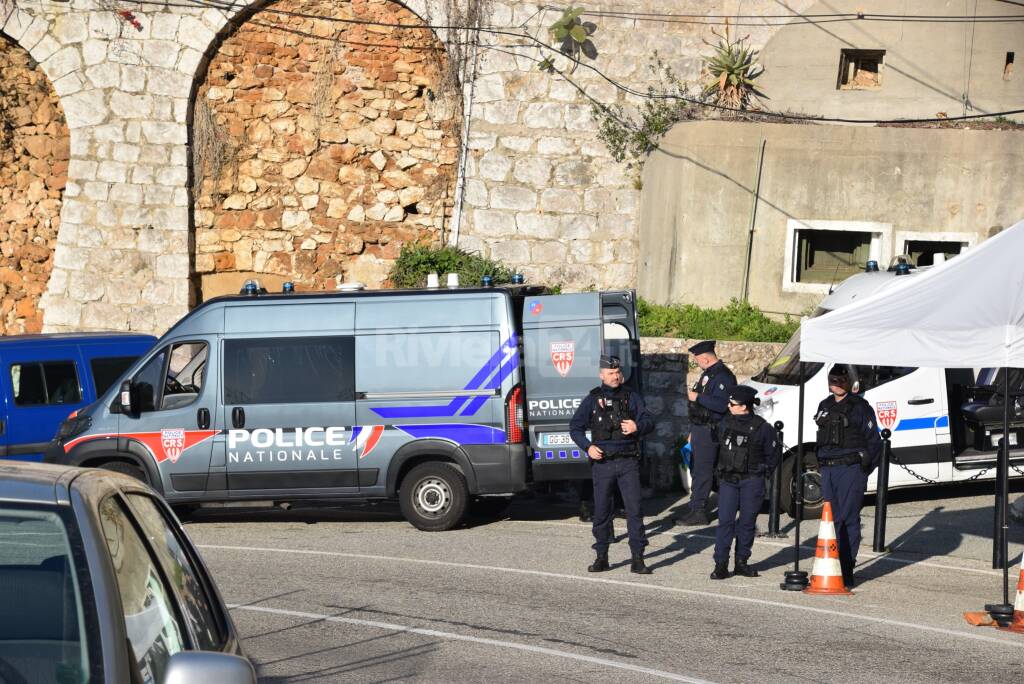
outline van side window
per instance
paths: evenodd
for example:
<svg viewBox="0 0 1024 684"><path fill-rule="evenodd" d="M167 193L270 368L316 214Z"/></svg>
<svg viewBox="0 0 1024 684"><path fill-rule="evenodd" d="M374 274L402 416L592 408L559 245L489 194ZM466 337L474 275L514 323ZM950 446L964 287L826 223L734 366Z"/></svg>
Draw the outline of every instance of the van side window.
<svg viewBox="0 0 1024 684"><path fill-rule="evenodd" d="M914 367L867 366L859 365L853 367L855 373L857 378L860 382L860 391L862 392L875 388L892 381L903 377L918 369Z"/></svg>
<svg viewBox="0 0 1024 684"><path fill-rule="evenodd" d="M127 369L137 360L138 356L123 356L118 357L94 358L90 360L90 364L96 396L101 397Z"/></svg>
<svg viewBox="0 0 1024 684"><path fill-rule="evenodd" d="M293 403L328 403L354 400L354 337L300 337L296 338L225 340L224 345L224 393L226 405Z"/></svg>
<svg viewBox="0 0 1024 684"><path fill-rule="evenodd" d="M74 362L70 361L45 362L12 364L10 371L16 406L29 406L73 404L81 402L81 391Z"/></svg>
<svg viewBox="0 0 1024 684"><path fill-rule="evenodd" d="M141 411L169 410L184 407L194 402L200 394L204 380L208 348L205 342L188 342L176 344L169 348L162 349L137 373L133 381L139 395L139 407Z"/></svg>

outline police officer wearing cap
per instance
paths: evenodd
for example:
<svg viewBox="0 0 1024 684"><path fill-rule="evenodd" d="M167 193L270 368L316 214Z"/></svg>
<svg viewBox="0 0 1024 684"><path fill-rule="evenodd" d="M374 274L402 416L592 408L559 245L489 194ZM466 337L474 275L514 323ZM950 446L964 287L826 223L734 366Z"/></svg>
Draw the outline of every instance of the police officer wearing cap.
<svg viewBox="0 0 1024 684"><path fill-rule="evenodd" d="M715 355L715 340L706 340L692 346L688 349L702 373L696 384L688 390L688 406L691 429L690 442L692 450L691 463L691 493L688 511L678 522L687 525L707 525L710 521L707 509L707 501L712 485L714 464L718 448L717 426L726 415L729 393L737 384L735 374Z"/></svg>
<svg viewBox="0 0 1024 684"><path fill-rule="evenodd" d="M612 521L614 513L614 493L616 486L621 493L626 510L629 544L632 556L631 572L650 575L643 558L644 550L648 544L641 509L641 486L639 474L639 440L653 429L653 422L640 395L623 384L620 359L614 356L602 356L600 362L600 384L584 398L570 422L570 435L575 444L588 455L591 464L594 496L593 525L595 560L588 568L591 573L609 570L608 549L612 539Z"/></svg>
<svg viewBox="0 0 1024 684"><path fill-rule="evenodd" d="M741 385L733 388L729 393L728 412L719 427L720 440L716 470L719 480L718 520L714 555L715 567L710 577L715 580L729 578L728 562L734 538L736 546L734 574L749 577L757 577L758 573L748 565L756 529L756 519L764 499L766 477L778 464L781 450L775 430L762 418L753 413L754 406L760 403L753 388Z"/></svg>
<svg viewBox="0 0 1024 684"><path fill-rule="evenodd" d="M875 413L870 404L860 396L851 392L851 382L847 367L836 364L828 373L830 396L820 403L814 418L818 427L816 436L818 465L821 474L823 498L831 504L839 545L839 558L845 585L851 588L854 583L853 572L861 539L861 509L869 475L878 466L882 444L877 428Z"/></svg>

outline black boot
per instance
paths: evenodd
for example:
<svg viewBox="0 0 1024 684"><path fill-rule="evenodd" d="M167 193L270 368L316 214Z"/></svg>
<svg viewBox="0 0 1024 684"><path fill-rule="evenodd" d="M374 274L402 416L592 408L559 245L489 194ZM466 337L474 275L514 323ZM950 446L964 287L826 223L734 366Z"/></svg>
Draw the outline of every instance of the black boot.
<svg viewBox="0 0 1024 684"><path fill-rule="evenodd" d="M642 553L635 553L632 555L631 572L633 573L647 575L652 573L652 570L645 565L644 559Z"/></svg>
<svg viewBox="0 0 1024 684"><path fill-rule="evenodd" d="M717 580L721 580L729 578L730 576L728 569L728 562L716 563L715 570L710 574L710 579Z"/></svg>
<svg viewBox="0 0 1024 684"><path fill-rule="evenodd" d="M586 501L581 501L579 511L579 521L586 523L592 521L592 509L590 503Z"/></svg>
<svg viewBox="0 0 1024 684"><path fill-rule="evenodd" d="M737 559L734 566L734 574L746 577L758 577L759 573L748 565L746 561Z"/></svg>
<svg viewBox="0 0 1024 684"><path fill-rule="evenodd" d="M595 561L587 568L589 572L603 572L609 570L608 553L599 553L596 557Z"/></svg>

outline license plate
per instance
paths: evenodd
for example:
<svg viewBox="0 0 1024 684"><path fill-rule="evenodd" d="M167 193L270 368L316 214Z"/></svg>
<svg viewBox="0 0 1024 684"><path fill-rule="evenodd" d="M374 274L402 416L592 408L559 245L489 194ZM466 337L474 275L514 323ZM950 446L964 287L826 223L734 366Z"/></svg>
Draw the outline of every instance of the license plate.
<svg viewBox="0 0 1024 684"><path fill-rule="evenodd" d="M567 433L544 433L542 436L541 442L543 446L568 446L573 444L570 435Z"/></svg>

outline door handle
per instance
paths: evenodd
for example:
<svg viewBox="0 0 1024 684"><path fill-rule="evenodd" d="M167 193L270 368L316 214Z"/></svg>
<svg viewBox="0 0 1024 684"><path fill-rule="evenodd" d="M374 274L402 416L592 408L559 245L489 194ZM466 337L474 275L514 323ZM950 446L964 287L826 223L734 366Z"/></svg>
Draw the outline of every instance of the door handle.
<svg viewBox="0 0 1024 684"><path fill-rule="evenodd" d="M234 407L232 410L232 424L234 428L239 429L243 428L245 424L245 413L243 407Z"/></svg>
<svg viewBox="0 0 1024 684"><path fill-rule="evenodd" d="M907 401L908 405L922 405L934 403L934 398L914 398Z"/></svg>
<svg viewBox="0 0 1024 684"><path fill-rule="evenodd" d="M206 408L200 408L197 412L197 424L200 429L205 430L209 428L210 424L210 411Z"/></svg>
<svg viewBox="0 0 1024 684"><path fill-rule="evenodd" d="M6 427L6 423L4 419L0 419L0 435L4 435Z"/></svg>

